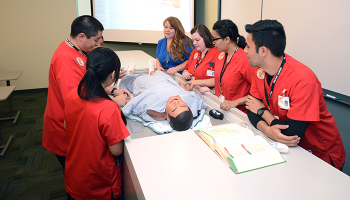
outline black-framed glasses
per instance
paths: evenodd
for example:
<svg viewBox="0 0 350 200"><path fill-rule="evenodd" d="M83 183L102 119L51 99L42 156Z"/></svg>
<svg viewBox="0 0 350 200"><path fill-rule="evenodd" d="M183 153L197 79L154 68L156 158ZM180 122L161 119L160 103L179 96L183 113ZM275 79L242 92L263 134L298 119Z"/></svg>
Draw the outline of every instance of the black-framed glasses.
<svg viewBox="0 0 350 200"><path fill-rule="evenodd" d="M215 41L221 39L223 38L214 38L213 36L212 41Z"/></svg>

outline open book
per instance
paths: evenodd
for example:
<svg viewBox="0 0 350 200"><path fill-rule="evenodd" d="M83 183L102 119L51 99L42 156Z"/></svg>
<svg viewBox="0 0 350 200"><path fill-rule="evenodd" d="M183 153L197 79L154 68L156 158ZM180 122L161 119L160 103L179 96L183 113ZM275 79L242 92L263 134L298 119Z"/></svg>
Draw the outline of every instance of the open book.
<svg viewBox="0 0 350 200"><path fill-rule="evenodd" d="M256 135L249 129L243 127L237 124L226 124L226 125L195 130L195 133L205 141L212 150L216 152L229 167L237 174L273 165L286 162L278 150L271 146L263 137Z"/></svg>

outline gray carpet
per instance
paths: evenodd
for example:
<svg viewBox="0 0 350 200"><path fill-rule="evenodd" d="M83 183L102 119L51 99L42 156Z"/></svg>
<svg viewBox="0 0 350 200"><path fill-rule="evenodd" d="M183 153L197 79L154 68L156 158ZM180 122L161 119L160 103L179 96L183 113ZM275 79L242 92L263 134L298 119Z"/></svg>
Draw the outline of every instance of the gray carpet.
<svg viewBox="0 0 350 200"><path fill-rule="evenodd" d="M12 96L13 105L14 111L20 110L21 112L16 125L12 126L12 121L1 121L1 130L4 144L11 134L13 139L4 157L0 159L0 200L14 200L19 199L34 200L39 200L56 199L54 200L66 199L66 193L64 189L64 180L62 167L57 160L54 154L46 150L42 145L42 129L43 117L46 105L47 89L38 89L34 90L29 90L15 91ZM8 101L0 101L0 118L9 117L9 108Z"/></svg>

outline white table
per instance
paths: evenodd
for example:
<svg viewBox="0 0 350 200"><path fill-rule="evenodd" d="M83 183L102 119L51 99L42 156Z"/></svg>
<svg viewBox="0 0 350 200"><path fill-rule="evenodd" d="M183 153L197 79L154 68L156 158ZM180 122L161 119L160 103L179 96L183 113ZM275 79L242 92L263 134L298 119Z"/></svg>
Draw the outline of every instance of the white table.
<svg viewBox="0 0 350 200"><path fill-rule="evenodd" d="M192 130L151 137L136 139L126 138L125 143L124 154L127 166L126 170L130 175L134 189L130 189L130 182L125 184L125 191L126 199L165 199L169 200L188 199L216 199L220 200L231 199L325 199L350 199L350 177L301 148L297 146L290 149L287 154L282 154L287 162L280 164L236 175L228 167Z"/></svg>
<svg viewBox="0 0 350 200"><path fill-rule="evenodd" d="M6 81L8 87L9 85L10 87L10 81L13 80L17 80L21 75L23 71L1 71L0 74L0 81ZM9 105L10 117L2 118L1 117L0 121L9 120L13 120L12 124L15 125L19 116L20 112L20 110L19 109L14 117L13 113L12 98L10 95L8 98Z"/></svg>
<svg viewBox="0 0 350 200"><path fill-rule="evenodd" d="M0 87L0 101L2 101L8 99L13 91L14 91L15 87L16 86L3 86L5 87ZM14 136L10 135L8 140L7 140L6 144L3 144L2 137L1 128L1 124L0 127L0 147L1 151L0 153L0 157L1 159L4 155L9 145L13 138L13 137Z"/></svg>
<svg viewBox="0 0 350 200"><path fill-rule="evenodd" d="M122 68L124 66L126 71L130 63L135 63L136 65L134 73L144 73L144 72L148 73L148 62L149 60L153 60L155 63L155 58L142 51L138 50L133 50L129 51L115 51L115 52L118 56L120 59Z"/></svg>

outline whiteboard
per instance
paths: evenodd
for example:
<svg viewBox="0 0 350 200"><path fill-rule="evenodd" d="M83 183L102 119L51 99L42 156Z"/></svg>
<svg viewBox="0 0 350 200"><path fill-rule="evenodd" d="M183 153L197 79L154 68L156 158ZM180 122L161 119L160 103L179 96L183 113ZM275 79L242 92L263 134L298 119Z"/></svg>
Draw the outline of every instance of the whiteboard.
<svg viewBox="0 0 350 200"><path fill-rule="evenodd" d="M283 0L263 0L262 19L275 19L282 23L286 32L287 40L286 53L306 65L314 71L321 83L323 88L345 95L350 96L350 68L349 59L350 55L348 52L350 48L350 1L342 0L328 1L330 0L295 0L291 1ZM239 26L239 31L244 30L244 25L253 23L261 18L261 6L262 0L222 0L222 8L221 6L222 19L229 18Z"/></svg>

